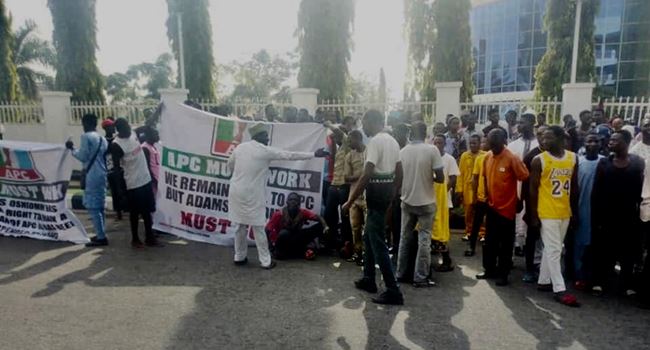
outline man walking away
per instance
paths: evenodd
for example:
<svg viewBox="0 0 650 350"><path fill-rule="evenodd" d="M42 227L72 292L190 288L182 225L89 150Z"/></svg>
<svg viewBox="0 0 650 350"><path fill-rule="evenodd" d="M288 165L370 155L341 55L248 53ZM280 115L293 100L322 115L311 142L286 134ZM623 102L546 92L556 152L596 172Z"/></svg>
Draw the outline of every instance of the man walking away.
<svg viewBox="0 0 650 350"><path fill-rule="evenodd" d="M108 245L108 241L105 235L105 218L104 214L106 190L106 179L107 169L105 159L105 155L108 145L107 141L96 132L97 122L97 117L93 114L87 114L82 117L82 124L85 133L81 135L80 148L74 150L74 143L70 140L66 143L66 147L71 150L74 157L83 163L83 168L85 172L85 184L83 198L83 205L87 209L93 224L96 234L86 246L91 247Z"/></svg>
<svg viewBox="0 0 650 350"><path fill-rule="evenodd" d="M531 217L531 225L540 227L541 236L544 246L538 284L538 289L542 291L548 291L552 290L555 294L555 300L565 305L575 307L579 306L577 299L572 295L566 292L566 288L562 274L561 259L564 240L573 214L577 216L577 206L578 194L577 181L578 165L575 153L564 150L565 140L565 131L559 126L551 126L544 133L544 143L546 150L532 161L530 183Z"/></svg>
<svg viewBox="0 0 650 350"><path fill-rule="evenodd" d="M515 231L515 217L517 206L517 181L522 181L528 178L529 173L521 160L505 147L507 136L506 132L501 129L491 130L487 137L492 152L487 155L484 163L488 204L486 228L486 241L483 247L483 266L485 271L477 275L476 279L497 279L496 284L500 286L508 285L508 277L512 263L512 255Z"/></svg>
<svg viewBox="0 0 650 350"><path fill-rule="evenodd" d="M152 224L152 213L155 212L155 199L153 193L150 174L146 159L141 145L132 131L130 126L127 120L123 118L118 118L115 123L118 134L111 147L111 152L114 164L120 164L124 171L124 178L126 183L129 212L130 224L132 239L131 243L133 247L138 249L143 247L142 243L138 235L139 217L143 218L145 233L145 245L152 247L160 247L163 245L158 242L153 233Z"/></svg>
<svg viewBox="0 0 650 350"><path fill-rule="evenodd" d="M326 152L319 150L314 153L285 151L268 146L269 137L266 125L258 123L248 127L248 131L252 139L237 146L230 156L228 166L232 172L229 195L229 220L238 226L234 243L234 264L239 265L247 264L247 231L252 229L258 251L259 259L262 268L271 269L276 265L270 255L267 238L264 229L265 224L266 192L267 177L271 161L278 160L306 160L315 157L324 157Z"/></svg>
<svg viewBox="0 0 650 350"><path fill-rule="evenodd" d="M426 135L426 125L422 122L415 122L412 127L412 134L411 143L399 152L403 170L403 178L401 190L402 230L402 238L400 242L397 269L397 280L402 281L412 281L415 287L427 287L436 284L429 280L431 254L430 249L430 240L436 208L436 197L431 182L444 183L444 176L442 158L437 148L424 142ZM405 276L409 269L410 249L416 234L418 245L415 270L413 276ZM414 232L416 224L420 225L418 231ZM439 205L446 206L446 202Z"/></svg>
<svg viewBox="0 0 650 350"><path fill-rule="evenodd" d="M355 286L359 289L372 293L378 292L375 280L375 262L379 265L386 287L386 291L371 301L381 304L390 304L403 305L403 296L395 278L387 246L384 237L385 233L384 226L386 212L392 199L397 195L396 188L401 187L402 175L402 168L399 162L399 154L400 150L397 141L387 133L382 131L384 127L384 118L381 112L374 110L369 110L363 117L363 130L371 139L367 146L367 154L364 172L357 185L344 206L344 210L348 210L365 189L368 212L364 238L365 250L363 278L355 281Z"/></svg>

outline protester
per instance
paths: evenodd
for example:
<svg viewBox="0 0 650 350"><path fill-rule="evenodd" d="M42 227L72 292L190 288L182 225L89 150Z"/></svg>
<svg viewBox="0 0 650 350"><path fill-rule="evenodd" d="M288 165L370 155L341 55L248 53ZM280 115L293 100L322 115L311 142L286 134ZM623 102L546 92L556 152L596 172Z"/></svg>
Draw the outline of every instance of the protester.
<svg viewBox="0 0 650 350"><path fill-rule="evenodd" d="M467 150L467 146L460 130L460 120L458 117L451 115L447 121L447 129L448 131L444 134L446 141L444 148L446 153L453 157L457 161L462 153L463 153Z"/></svg>
<svg viewBox="0 0 650 350"><path fill-rule="evenodd" d="M470 232L468 248L463 255L470 257L475 255L475 248L478 237L481 236L481 242L484 242L485 230L484 222L487 211L487 204L486 183L484 171L484 162L490 148L486 137L481 139L481 149L484 153L477 155L472 172L472 188L475 195L473 199L472 208L473 215L472 228Z"/></svg>
<svg viewBox="0 0 650 350"><path fill-rule="evenodd" d="M110 152L114 163L121 166L126 184L129 210L130 225L132 237L131 245L135 248L142 248L143 246L138 234L139 219L141 216L144 222L145 236L145 245L152 247L162 247L153 233L152 224L152 213L155 212L155 200L152 188L152 180L145 156L142 147L131 130L131 127L126 119L122 118L117 118L115 125L118 134L111 146Z"/></svg>
<svg viewBox="0 0 650 350"><path fill-rule="evenodd" d="M399 145L390 135L383 131L384 118L381 112L374 110L369 110L363 117L363 127L365 134L371 137L367 147L364 172L343 208L347 211L365 189L368 211L364 239L365 249L363 277L355 282L355 287L373 294L378 290L375 281L375 262L379 265L387 290L371 301L381 304L403 304L403 297L395 278L387 246L384 239L384 225L386 212L402 180L402 168L399 162Z"/></svg>
<svg viewBox="0 0 650 350"><path fill-rule="evenodd" d="M513 110L509 110L505 115L505 119L508 126L506 131L508 132L508 140L510 141L517 140L520 136L520 130L518 130L517 112Z"/></svg>
<svg viewBox="0 0 650 350"><path fill-rule="evenodd" d="M296 123L298 120L298 112L297 108L292 106L289 106L284 108L283 113L283 121L286 123Z"/></svg>
<svg viewBox="0 0 650 350"><path fill-rule="evenodd" d="M308 109L302 108L298 110L297 122L300 123L304 123L311 122L312 120L311 115L310 117Z"/></svg>
<svg viewBox="0 0 650 350"><path fill-rule="evenodd" d="M339 210L341 205L345 203L349 195L350 184L345 181L344 165L346 157L350 150L347 127L350 127L350 122L346 120L346 125L339 127L332 125L329 121L323 124L333 132L331 136L333 143L333 147L332 151L335 155L334 160L333 172L331 184L328 189L326 206L325 211L325 217L328 225L331 229L329 237L326 237L326 245L331 249L339 249L347 244L349 247L350 252L345 254L342 250L342 257L347 258L352 254L351 241L352 243L351 231L349 219L343 217L344 213ZM354 119L351 117L346 117L346 119Z"/></svg>
<svg viewBox="0 0 650 350"><path fill-rule="evenodd" d="M269 122L275 122L278 116L278 112L273 104L267 104L265 107L264 111L265 115L265 119Z"/></svg>
<svg viewBox="0 0 650 350"><path fill-rule="evenodd" d="M487 279L496 278L498 287L508 285L508 277L512 263L512 255L515 231L515 217L517 209L517 181L524 181L529 174L522 161L509 150L505 146L507 135L504 130L495 128L487 135L491 150L484 162L488 205L486 229L486 239L483 249L483 266L485 271L477 275L477 279Z"/></svg>
<svg viewBox="0 0 650 350"><path fill-rule="evenodd" d="M606 125L611 128L609 125L607 118L603 109L601 108L597 108L592 111L592 121L594 126L605 125Z"/></svg>
<svg viewBox="0 0 650 350"><path fill-rule="evenodd" d="M389 251L392 255L393 260L395 265L397 262L397 257L400 244L401 228L402 230L401 219L401 201L400 196L396 196L391 202L389 209L389 213L390 215L388 225L390 237L390 247ZM395 124L392 134L395 139L398 143L401 151L407 144L409 139L409 127L403 123Z"/></svg>
<svg viewBox="0 0 650 350"><path fill-rule="evenodd" d="M631 149L630 153L641 157L645 162L644 179L641 196L640 213L641 225L644 243L643 251L646 253L640 282L639 299L641 307L650 308L650 166L650 115L647 113L641 122L641 140Z"/></svg>
<svg viewBox="0 0 650 350"><path fill-rule="evenodd" d="M160 140L158 131L151 127L146 127L144 131L144 137L145 141L142 143L142 147L147 163L152 182L152 189L154 194L154 198L156 198L158 186L159 178L159 173L161 157L159 152L155 146Z"/></svg>
<svg viewBox="0 0 650 350"><path fill-rule="evenodd" d="M65 146L72 151L72 155L83 164L83 170L85 174L84 181L83 205L87 210L91 219L96 234L86 246L91 247L108 245L108 240L105 234L105 218L104 214L106 190L106 178L107 170L105 156L108 145L107 141L96 132L97 122L97 116L93 114L85 114L82 118L82 123L84 132L81 136L79 149L74 149L74 144L72 140L68 140Z"/></svg>
<svg viewBox="0 0 650 350"><path fill-rule="evenodd" d="M470 139L473 135L477 135L483 137L482 131L476 130L477 116L472 112L464 111L461 116L461 120L463 127L461 131L462 138L465 145L469 145Z"/></svg>
<svg viewBox="0 0 650 350"><path fill-rule="evenodd" d="M473 187L473 171L477 158L485 153L485 152L480 149L481 137L475 134L470 139L469 146L469 150L463 153L460 158L459 165L460 174L455 189L456 193L461 197L465 216L465 235L462 239L468 241L471 235L474 216L474 210L473 205L475 201L475 195Z"/></svg>
<svg viewBox="0 0 650 350"><path fill-rule="evenodd" d="M266 235L264 229L265 224L266 190L267 177L271 160L304 160L327 155L323 150L319 150L314 153L304 152L290 152L268 146L269 136L266 124L257 123L248 127L248 131L252 140L244 142L237 146L228 159L228 167L232 172L228 197L230 221L238 227L236 233L234 244L234 264L239 265L247 264L247 232L252 230L257 248L261 267L267 269L271 269L277 265L271 258Z"/></svg>
<svg viewBox="0 0 650 350"><path fill-rule="evenodd" d="M565 133L562 127L554 125L548 128L543 134L545 151L533 159L530 176L531 226L540 227L541 237L544 246L538 282L538 289L542 291L553 291L555 300L564 305L575 307L579 306L576 297L566 292L566 288L562 274L561 260L563 244L573 212L577 215L578 193L577 179L578 169L578 163L575 153L564 150L565 140Z"/></svg>
<svg viewBox="0 0 650 350"><path fill-rule="evenodd" d="M265 230L271 244L274 248L274 255L276 259L284 259L302 257L309 260L315 258L315 254L317 238L327 234L329 229L324 219L311 211L300 207L301 199L297 193L290 193L287 197L285 207L274 212L266 225ZM319 223L310 227L303 226L310 221Z"/></svg>
<svg viewBox="0 0 650 350"><path fill-rule="evenodd" d="M526 112L521 116L521 120L518 126L520 137L508 144L507 148L522 161L531 149L538 147L539 143L536 137L534 125L535 121L535 116L534 112ZM524 256L524 249L527 227L527 226L523 219L526 210L522 210L517 213L515 221L516 226L515 247L515 255L520 256ZM518 199L522 197L521 183L518 184Z"/></svg>
<svg viewBox="0 0 650 350"><path fill-rule="evenodd" d="M113 211L116 213L117 220L122 220L122 212L127 209L126 190L126 186L124 181L123 172L119 164L113 164L112 158L110 155L110 147L115 137L115 132L114 119L111 116L103 121L101 125L105 133L105 137L108 147L104 154L106 160L107 174L107 180L111 195Z"/></svg>
<svg viewBox="0 0 650 350"><path fill-rule="evenodd" d="M525 213L522 218L525 224L526 229L524 251L526 270L523 278L523 282L528 283L537 283L539 276L539 265L541 261L542 249L540 230L540 226L532 226L530 223L530 215L531 209L529 178L521 182L521 199L523 203ZM523 162L530 174L533 159L544 151L543 142L543 136L548 127L542 126L536 130L536 136L539 141L539 145L528 152L524 158Z"/></svg>
<svg viewBox="0 0 650 350"><path fill-rule="evenodd" d="M440 122L436 122L433 127L432 131L433 135L444 134L447 132L447 127L445 123Z"/></svg>
<svg viewBox="0 0 650 350"><path fill-rule="evenodd" d="M545 113L538 113L536 118L537 124L536 122L535 129L536 129L542 126L546 126L547 124L547 117Z"/></svg>
<svg viewBox="0 0 650 350"><path fill-rule="evenodd" d="M363 136L360 130L352 130L348 135L350 142L350 151L346 157L344 168L345 177L345 181L350 184L352 189L357 185L359 180L363 173L366 154L366 148L363 142ZM366 206L364 195L362 193L350 207L349 214L353 244L353 255L351 260L357 263L361 267L363 263L363 239L362 235L365 222Z"/></svg>
<svg viewBox="0 0 650 350"><path fill-rule="evenodd" d="M485 136L487 137L490 131L494 129L499 129L506 133L507 136L507 130L501 126L499 125L500 118L498 109L492 109L488 111L488 121L491 123L485 127L482 131Z"/></svg>
<svg viewBox="0 0 650 350"><path fill-rule="evenodd" d="M451 197L456 184L457 177L460 173L455 159L445 151L446 140L444 135L439 134L434 137L434 146L436 146L442 156L444 179L444 183L434 183L433 185L436 195L436 217L434 221L434 228L432 234L432 238L435 250L442 255L442 264L436 267L436 271L441 272L447 272L453 270L452 260L450 256L448 243L450 239L450 228L449 223L450 210L453 206Z"/></svg>
<svg viewBox="0 0 650 350"><path fill-rule="evenodd" d="M427 287L436 284L429 279L431 253L430 242L436 209L436 198L434 190L430 183L435 182L444 184L443 162L439 150L431 145L424 143L426 136L426 124L417 122L412 125L411 143L400 151L400 160L403 170L403 179L401 189L402 232L403 238L400 242L397 269L397 279L401 282L412 282L415 287ZM411 254L411 248L414 239L417 239L417 257L413 276L406 276ZM439 204L446 208L446 203ZM414 232L417 223L418 229Z"/></svg>
<svg viewBox="0 0 650 350"><path fill-rule="evenodd" d="M594 229L592 238L594 270L593 293L600 294L608 287L607 283L613 275L616 262L620 262L620 274L622 290L628 293L632 291L632 276L634 264L640 260L641 246L640 234L639 205L641 201L641 197L645 164L643 159L636 155L627 153L632 137L627 131L620 131L612 134L609 144L609 149L614 155L600 161L597 167L592 194L592 198Z"/></svg>
<svg viewBox="0 0 650 350"><path fill-rule="evenodd" d="M573 262L575 281L575 288L578 290L585 290L591 277L590 272L587 267L586 254L591 244L592 236L592 193L598 162L604 157L598 153L601 147L601 142L600 137L595 133L587 135L585 142L585 155L579 157L578 168L578 186L580 191L578 209L578 221L574 236L573 249Z"/></svg>
<svg viewBox="0 0 650 350"><path fill-rule="evenodd" d="M617 117L612 120L611 124L613 131L621 131L625 124L623 119L619 117ZM634 136L633 132L632 135L633 136Z"/></svg>

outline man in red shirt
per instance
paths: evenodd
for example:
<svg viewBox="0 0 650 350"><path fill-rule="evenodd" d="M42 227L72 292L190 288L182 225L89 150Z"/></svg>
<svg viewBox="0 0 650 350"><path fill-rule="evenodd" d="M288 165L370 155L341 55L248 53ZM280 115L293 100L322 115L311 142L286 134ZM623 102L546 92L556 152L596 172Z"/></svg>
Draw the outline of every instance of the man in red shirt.
<svg viewBox="0 0 650 350"><path fill-rule="evenodd" d="M477 275L477 279L489 279L496 278L498 287L508 285L508 277L511 266L515 232L515 216L518 209L517 182L528 179L529 172L521 160L505 147L507 140L507 134L501 129L492 129L488 135L488 141L491 150L486 157L484 163L484 169L488 208L486 223L486 235L483 250L483 266L485 271Z"/></svg>
<svg viewBox="0 0 650 350"><path fill-rule="evenodd" d="M281 210L274 212L266 226L266 230L270 243L274 248L275 259L283 259L297 257L313 258L315 251L309 252L308 246L317 237L330 230L322 217L306 209L300 208L300 198L298 194L294 193L290 193L287 197L287 206ZM309 228L303 228L304 224L309 221L315 221L320 222L320 225L316 225Z"/></svg>

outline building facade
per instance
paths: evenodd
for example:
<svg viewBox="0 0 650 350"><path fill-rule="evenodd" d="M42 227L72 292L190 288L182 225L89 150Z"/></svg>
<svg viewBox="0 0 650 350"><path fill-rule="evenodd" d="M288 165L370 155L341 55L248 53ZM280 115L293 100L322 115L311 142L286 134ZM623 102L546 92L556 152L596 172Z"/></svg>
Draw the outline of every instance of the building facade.
<svg viewBox="0 0 650 350"><path fill-rule="evenodd" d="M531 98L533 94L535 69L547 49L547 35L543 29L543 23L547 0L474 0L470 17L472 52L475 63L473 77L477 99L488 99ZM601 0L595 22L594 48L597 83L604 94L618 96L632 96L638 89L638 85L648 84L650 77L648 70L638 68L647 66L650 56L641 52L641 46L650 43L650 13L643 13L642 8L649 8L644 2L649 0Z"/></svg>

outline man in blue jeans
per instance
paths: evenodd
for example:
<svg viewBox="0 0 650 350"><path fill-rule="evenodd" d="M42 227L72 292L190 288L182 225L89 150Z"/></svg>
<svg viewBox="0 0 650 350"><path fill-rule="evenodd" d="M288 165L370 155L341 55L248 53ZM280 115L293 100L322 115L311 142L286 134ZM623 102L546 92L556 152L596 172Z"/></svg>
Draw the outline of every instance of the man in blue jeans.
<svg viewBox="0 0 650 350"><path fill-rule="evenodd" d="M386 212L390 203L398 194L396 189L401 187L402 175L402 168L399 159L400 147L392 136L382 131L384 127L384 117L382 113L376 110L368 110L363 118L363 129L365 134L371 137L367 147L366 161L363 174L343 207L346 212L365 189L368 212L364 238L365 252L363 277L355 282L356 288L372 293L377 293L377 286L375 280L375 264L379 265L386 287L386 291L372 301L379 304L403 305L403 297L396 280L385 239L384 225Z"/></svg>

